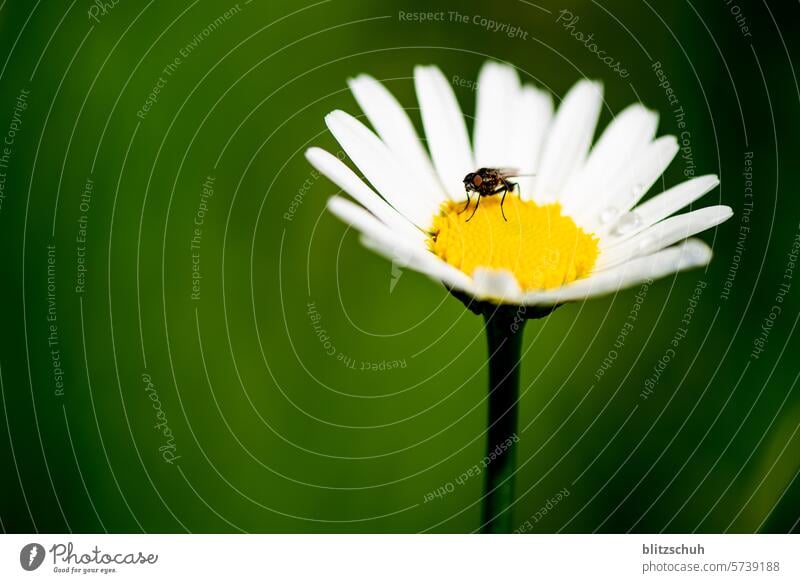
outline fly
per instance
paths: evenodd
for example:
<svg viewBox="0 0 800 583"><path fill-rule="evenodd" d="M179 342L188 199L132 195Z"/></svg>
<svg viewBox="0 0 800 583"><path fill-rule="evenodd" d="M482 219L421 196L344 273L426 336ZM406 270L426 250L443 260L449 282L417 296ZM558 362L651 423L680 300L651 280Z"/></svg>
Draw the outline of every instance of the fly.
<svg viewBox="0 0 800 583"><path fill-rule="evenodd" d="M466 175L463 181L468 200L466 206L458 213L460 214L467 210L471 202L470 193L476 193L478 197L472 214L466 222L470 221L477 211L481 198L502 194L500 206L503 219L507 222L503 207L504 201L507 193L516 189L520 185L508 179L513 177L532 176L528 174L519 174L519 170L515 168L491 168L483 167Z"/></svg>

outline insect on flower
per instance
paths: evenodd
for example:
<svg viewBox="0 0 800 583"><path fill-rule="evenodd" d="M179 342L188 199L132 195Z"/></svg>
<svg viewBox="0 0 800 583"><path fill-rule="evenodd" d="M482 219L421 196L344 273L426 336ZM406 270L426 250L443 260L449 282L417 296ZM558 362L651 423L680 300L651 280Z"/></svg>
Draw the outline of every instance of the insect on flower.
<svg viewBox="0 0 800 583"><path fill-rule="evenodd" d="M489 61L480 71L472 137L448 78L435 66L418 66L413 73L426 140L422 142L405 110L383 85L369 75L359 75L349 84L373 129L345 111L333 111L324 118L334 137L364 176L363 180L337 156L313 147L306 154L311 164L354 198L331 197L330 211L363 234L363 242L374 251L443 283L449 289L479 303L492 315L496 306L525 306L534 311L610 293L711 262L711 247L696 239L685 240L732 217L731 208L720 204L678 213L720 184L717 175L696 176L643 201L681 149L675 136L657 136L658 114L637 102L625 108L594 141L603 102L601 83L581 78L553 108L553 95L520 79L513 66ZM468 223L472 194L483 197L484 215ZM504 201L509 203L509 213L495 211ZM536 172L535 181L514 176ZM511 189L520 196L501 197ZM409 176L416 177L410 190Z"/></svg>
<svg viewBox="0 0 800 583"><path fill-rule="evenodd" d="M519 170L515 168L489 168L483 167L474 172L467 174L463 180L467 197L467 203L459 214L467 210L471 202L470 191L478 195L475 207L467 222L473 218L479 206L481 197L498 195L502 193L500 208L503 219L507 222L503 207L505 197L508 192L518 188L518 184L509 180L510 177L531 176L533 174L519 174Z"/></svg>

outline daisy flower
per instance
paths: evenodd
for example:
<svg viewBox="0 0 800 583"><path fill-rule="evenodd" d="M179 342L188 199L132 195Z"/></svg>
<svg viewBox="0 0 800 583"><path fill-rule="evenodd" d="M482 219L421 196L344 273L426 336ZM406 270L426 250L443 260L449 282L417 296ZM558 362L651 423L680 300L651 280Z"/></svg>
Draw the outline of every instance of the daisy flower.
<svg viewBox="0 0 800 583"><path fill-rule="evenodd" d="M317 147L307 150L308 161L356 201L334 195L327 204L331 212L361 233L363 244L399 265L416 270L442 283L475 312L484 314L489 342L489 451L515 434L521 328L526 319L543 316L565 302L583 300L708 263L712 254L706 243L689 237L726 221L733 213L728 206L710 206L675 215L719 184L717 175L695 177L642 201L680 150L675 136L656 137L658 115L637 102L617 114L592 145L603 101L600 83L581 79L567 92L556 111L550 94L530 84L522 84L513 66L488 61L479 72L476 109L472 139L451 86L438 67L416 66L414 81L425 137L424 145L402 106L376 79L363 74L348 82L372 129L348 113L336 110L325 117L326 125L366 181L337 157ZM514 465L512 446L488 467L482 531L509 531ZM510 189L467 197L465 186L480 186L470 174L483 169L501 169Z"/></svg>
<svg viewBox="0 0 800 583"><path fill-rule="evenodd" d="M513 67L487 62L479 74L473 140L451 87L438 67L418 66L413 77L430 156L403 108L381 84L368 75L359 75L348 84L374 130L344 111L334 111L325 118L329 129L372 188L336 157L317 147L306 151L309 161L359 204L334 196L329 202L330 211L362 233L365 245L399 264L418 271L469 297L498 304L546 306L593 297L710 262L711 250L699 239L678 243L729 218L733 213L728 206L712 206L671 217L720 183L715 175L695 177L640 203L680 149L674 136L655 137L658 115L637 103L620 112L591 146L602 104L602 85L581 79L566 95L555 113L550 94L520 81ZM466 201L464 177L480 167L511 167L528 176L516 179L520 187L505 199L505 222L499 208L500 196L486 197L470 223L466 222L473 210L459 214Z"/></svg>

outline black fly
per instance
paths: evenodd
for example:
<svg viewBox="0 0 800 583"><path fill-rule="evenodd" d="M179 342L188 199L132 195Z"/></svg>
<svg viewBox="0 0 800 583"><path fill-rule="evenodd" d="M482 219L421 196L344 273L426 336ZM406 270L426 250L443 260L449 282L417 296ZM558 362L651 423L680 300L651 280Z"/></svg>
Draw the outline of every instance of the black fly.
<svg viewBox="0 0 800 583"><path fill-rule="evenodd" d="M503 208L505 197L508 192L518 188L518 184L509 180L512 177L522 176L516 168L489 168L483 167L474 172L467 174L463 180L468 200L464 208L458 213L460 214L467 210L471 201L470 194L472 192L478 195L476 205L471 216L466 222L469 222L474 216L477 211L480 201L482 197L497 195L502 193L502 197L500 206L502 215L505 221L507 221Z"/></svg>

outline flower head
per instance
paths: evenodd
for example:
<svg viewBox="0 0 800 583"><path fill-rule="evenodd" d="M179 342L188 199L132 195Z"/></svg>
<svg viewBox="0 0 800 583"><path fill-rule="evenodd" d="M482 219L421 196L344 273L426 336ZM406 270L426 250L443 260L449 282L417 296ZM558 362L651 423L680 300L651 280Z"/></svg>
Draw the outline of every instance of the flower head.
<svg viewBox="0 0 800 583"><path fill-rule="evenodd" d="M599 295L710 262L712 250L700 240L686 239L726 220L733 214L728 206L710 206L672 217L720 183L715 175L698 176L640 202L679 152L675 136L655 137L658 116L637 103L619 113L591 146L602 104L602 87L596 82L581 80L568 92L554 113L551 95L531 85L521 83L513 67L488 61L479 75L473 141L451 87L438 67L416 67L415 84L429 155L402 106L379 82L364 74L350 81L350 86L374 131L347 113L336 110L326 117L327 126L372 188L336 157L318 148L308 149L308 160L360 204L338 196L330 199L329 210L362 233L365 245L395 262L439 280L459 295L500 304L549 306ZM502 169L496 190L486 190L477 169Z"/></svg>

